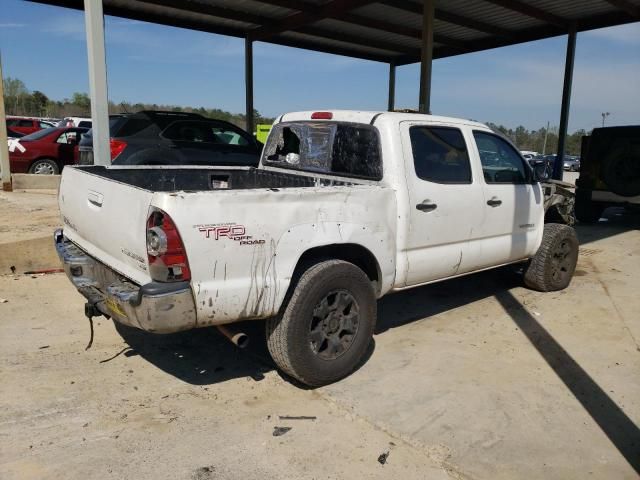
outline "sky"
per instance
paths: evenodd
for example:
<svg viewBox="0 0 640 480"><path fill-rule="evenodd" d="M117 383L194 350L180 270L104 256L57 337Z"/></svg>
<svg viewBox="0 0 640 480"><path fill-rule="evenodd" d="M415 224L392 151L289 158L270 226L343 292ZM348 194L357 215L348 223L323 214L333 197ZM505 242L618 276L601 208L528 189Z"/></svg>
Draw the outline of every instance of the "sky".
<svg viewBox="0 0 640 480"><path fill-rule="evenodd" d="M240 39L106 16L105 27L109 99L117 103L122 101L215 108L244 113L244 41ZM566 41L566 36L433 61L432 113L496 123L514 128L519 125L534 129L559 123ZM380 63L257 42L254 46L254 106L262 115L271 116L294 110L336 109L385 110L387 105L388 65ZM83 12L16 0L0 0L0 50L4 77L20 78L30 90L40 90L52 99L69 98L75 92L89 92ZM590 129L602 123L601 112L610 112L606 125L640 124L640 23L578 33L569 130ZM397 67L396 108L418 108L419 65Z"/></svg>

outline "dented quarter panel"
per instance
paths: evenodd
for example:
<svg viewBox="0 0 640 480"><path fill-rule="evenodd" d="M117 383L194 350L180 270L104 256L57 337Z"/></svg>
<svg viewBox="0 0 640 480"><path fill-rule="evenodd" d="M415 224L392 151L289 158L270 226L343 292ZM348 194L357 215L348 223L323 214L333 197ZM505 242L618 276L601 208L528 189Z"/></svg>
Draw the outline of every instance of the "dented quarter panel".
<svg viewBox="0 0 640 480"><path fill-rule="evenodd" d="M382 275L381 292L386 292L393 286L395 271L395 194L392 189L379 186L352 185L327 187L223 191L186 193L155 193L152 204L168 213L177 225L186 248L192 275L192 288L196 302L198 326L221 324L251 318L268 317L278 312L288 288L297 262L304 252L315 247L336 244L358 244L369 250L378 261Z"/></svg>

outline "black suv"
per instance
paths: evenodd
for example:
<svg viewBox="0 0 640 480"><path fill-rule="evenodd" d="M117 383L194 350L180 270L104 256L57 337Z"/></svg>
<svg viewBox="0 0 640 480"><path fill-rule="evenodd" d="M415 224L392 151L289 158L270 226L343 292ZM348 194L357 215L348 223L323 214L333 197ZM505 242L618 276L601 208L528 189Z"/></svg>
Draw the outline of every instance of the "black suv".
<svg viewBox="0 0 640 480"><path fill-rule="evenodd" d="M113 165L210 165L233 166L258 166L262 144L245 131L228 122L210 119L197 114L159 111L142 111L134 114L111 115L109 119L111 160ZM79 146L81 166L94 164L91 131L82 136Z"/></svg>

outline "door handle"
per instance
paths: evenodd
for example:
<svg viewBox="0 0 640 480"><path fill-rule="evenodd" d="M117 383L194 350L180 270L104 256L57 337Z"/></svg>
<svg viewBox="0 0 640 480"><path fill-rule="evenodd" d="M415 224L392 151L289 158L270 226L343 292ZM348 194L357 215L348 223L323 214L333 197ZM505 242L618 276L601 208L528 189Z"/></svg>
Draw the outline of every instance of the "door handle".
<svg viewBox="0 0 640 480"><path fill-rule="evenodd" d="M492 198L486 202L488 206L495 207L500 206L502 203L503 202L495 197Z"/></svg>
<svg viewBox="0 0 640 480"><path fill-rule="evenodd" d="M416 205L416 209L425 212L429 212L434 210L437 208L437 204L428 203L426 203L430 201L426 200Z"/></svg>
<svg viewBox="0 0 640 480"><path fill-rule="evenodd" d="M101 193L89 190L88 195L88 201L92 204L98 207L101 207L103 203L103 196Z"/></svg>

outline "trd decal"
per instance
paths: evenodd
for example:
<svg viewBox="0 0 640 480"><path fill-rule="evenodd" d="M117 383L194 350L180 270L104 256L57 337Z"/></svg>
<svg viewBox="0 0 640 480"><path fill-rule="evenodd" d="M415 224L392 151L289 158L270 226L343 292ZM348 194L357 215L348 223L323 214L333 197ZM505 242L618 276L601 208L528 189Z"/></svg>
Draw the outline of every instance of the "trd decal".
<svg viewBox="0 0 640 480"><path fill-rule="evenodd" d="M243 225L233 224L226 224L222 225L196 225L195 227L208 239L218 240L226 238L237 242L241 245L248 245L265 244L265 239L255 239L251 236L246 234L246 229Z"/></svg>

